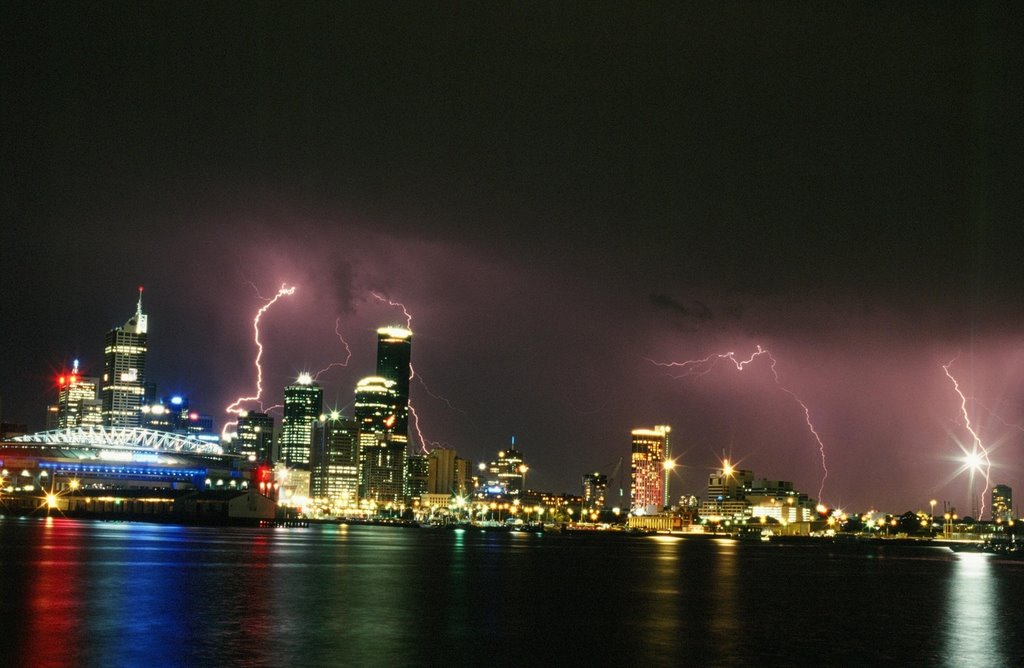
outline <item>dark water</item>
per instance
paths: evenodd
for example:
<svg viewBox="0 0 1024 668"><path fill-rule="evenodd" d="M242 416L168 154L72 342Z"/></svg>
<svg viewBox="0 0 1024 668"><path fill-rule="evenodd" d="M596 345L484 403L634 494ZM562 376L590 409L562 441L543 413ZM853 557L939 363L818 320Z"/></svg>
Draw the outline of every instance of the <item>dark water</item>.
<svg viewBox="0 0 1024 668"><path fill-rule="evenodd" d="M335 526L288 529L189 528L151 524L0 518L0 665L58 666L245 665L265 666L550 665L910 665L999 666L1024 665L1024 563L930 548L865 550L662 537L606 538Z"/></svg>

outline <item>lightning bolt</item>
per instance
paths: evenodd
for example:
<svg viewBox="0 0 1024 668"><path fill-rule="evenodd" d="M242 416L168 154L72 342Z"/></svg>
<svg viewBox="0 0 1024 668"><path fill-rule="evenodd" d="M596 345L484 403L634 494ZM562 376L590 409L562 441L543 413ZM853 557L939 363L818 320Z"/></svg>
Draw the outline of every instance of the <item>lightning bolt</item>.
<svg viewBox="0 0 1024 668"><path fill-rule="evenodd" d="M371 292L371 295L380 301L386 303L390 306L397 307L401 309L406 319L407 329L412 330L412 316L406 308L404 304L390 300L375 292Z"/></svg>
<svg viewBox="0 0 1024 668"><path fill-rule="evenodd" d="M420 443L420 450L424 453L429 452L428 446L439 447L443 444L427 439L424 435L420 423L420 419L410 396L408 402L409 413L412 417L412 424ZM407 329L412 330L412 316L404 304L391 300L376 292L370 292L374 298L393 307L400 308L406 320ZM410 363L410 380L417 379L429 395L446 403L453 410L465 414L465 412L457 408L447 399L431 391L422 377L416 374L414 367Z"/></svg>
<svg viewBox="0 0 1024 668"><path fill-rule="evenodd" d="M979 406L988 413L993 418L1005 426L1024 433L1024 425L1009 422L1003 418L994 410L980 401L975 397L969 397L970 401Z"/></svg>
<svg viewBox="0 0 1024 668"><path fill-rule="evenodd" d="M985 497L990 485L991 462L987 448L983 444L981 438L972 425L967 407L967 399L960 387L957 379L952 375L950 368L959 357L959 354L946 364L942 365L945 374L953 384L954 390L960 399L960 411L963 418L965 427L973 439L973 447L971 452L965 452L969 460L967 467L970 471L970 476L973 481L975 465L969 461L978 458L984 461L985 467L983 473L985 480L985 489L981 492L979 510L979 517L984 514L985 506Z"/></svg>
<svg viewBox="0 0 1024 668"><path fill-rule="evenodd" d="M347 367L352 355L352 353L349 345L343 336L339 328L341 319L340 316L336 318L335 333L345 348L347 356L344 362L334 362L317 372L313 377L314 380L318 380L321 374L322 374L334 367Z"/></svg>
<svg viewBox="0 0 1024 668"><path fill-rule="evenodd" d="M238 416L242 411L242 404L253 401L260 402L263 390L263 373L261 361L264 350L260 337L259 323L265 312L282 297L294 294L296 286L289 287L283 283L275 295L269 299L263 298L267 302L259 308L253 320L253 338L257 349L257 353L254 362L257 376L256 385L256 392L254 396L245 396L239 397L225 408L225 412ZM221 437L226 439L231 427L237 427L237 419L224 424ZM257 288L257 296L259 292Z"/></svg>
<svg viewBox="0 0 1024 668"><path fill-rule="evenodd" d="M710 355L704 358L679 362L659 362L649 358L645 359L655 365L667 368L678 369L683 371L673 378L701 377L711 372L719 361L726 360L734 365L736 370L741 372L758 358L764 356L769 360L772 374L776 386L791 397L803 411L806 425L818 446L823 471L818 494L819 501L823 498L823 490L829 474L826 461L825 445L811 418L809 407L798 395L783 383L777 368L777 360L768 349L757 344L755 352L745 359L739 359L734 352L730 352Z"/></svg>
<svg viewBox="0 0 1024 668"><path fill-rule="evenodd" d="M420 383L428 395L446 404L449 409L464 415L468 415L465 411L457 407L447 398L441 395L434 393L429 387L421 375L416 375L415 371L411 363L410 366L410 372L411 370L410 381L414 378Z"/></svg>

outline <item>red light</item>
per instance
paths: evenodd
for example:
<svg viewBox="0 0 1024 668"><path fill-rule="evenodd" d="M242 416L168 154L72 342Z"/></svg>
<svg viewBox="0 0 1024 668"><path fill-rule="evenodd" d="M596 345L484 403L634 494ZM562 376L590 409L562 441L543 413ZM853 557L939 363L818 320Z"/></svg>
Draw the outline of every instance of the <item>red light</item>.
<svg viewBox="0 0 1024 668"><path fill-rule="evenodd" d="M65 378L64 376L60 376L58 380L58 381L60 385L64 385L65 383Z"/></svg>
<svg viewBox="0 0 1024 668"><path fill-rule="evenodd" d="M77 376L73 374L70 377L69 383L73 384L77 383Z"/></svg>
<svg viewBox="0 0 1024 668"><path fill-rule="evenodd" d="M198 420L198 416L199 417L197 413L194 412L189 414L189 420L194 421Z"/></svg>

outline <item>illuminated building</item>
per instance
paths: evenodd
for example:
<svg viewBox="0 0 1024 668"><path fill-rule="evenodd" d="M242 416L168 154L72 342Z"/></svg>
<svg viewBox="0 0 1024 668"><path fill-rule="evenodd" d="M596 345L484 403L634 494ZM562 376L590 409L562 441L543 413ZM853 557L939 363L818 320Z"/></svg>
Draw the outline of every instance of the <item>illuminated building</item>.
<svg viewBox="0 0 1024 668"><path fill-rule="evenodd" d="M250 460L260 462L271 462L273 455L273 440L274 418L266 413L253 411L240 413L236 429L237 436L235 447L239 454Z"/></svg>
<svg viewBox="0 0 1024 668"><path fill-rule="evenodd" d="M413 453L408 455L406 473L406 486L405 495L406 499L418 499L424 494L428 492L429 466L427 455L420 453Z"/></svg>
<svg viewBox="0 0 1024 668"><path fill-rule="evenodd" d="M709 475L706 500L710 502L735 500L740 501L744 500L747 488L752 485L754 478L754 473L749 470L736 469L725 459L722 469ZM791 487L791 483L785 483Z"/></svg>
<svg viewBox="0 0 1024 668"><path fill-rule="evenodd" d="M378 339L376 376L394 381L394 389L396 397L395 422L392 428L393 433L408 436L408 411L412 331L399 327L384 327L377 330Z"/></svg>
<svg viewBox="0 0 1024 668"><path fill-rule="evenodd" d="M816 518L815 503L805 494L794 490L792 482L758 479L744 484L743 499L747 506L746 514L753 517L774 519L784 523L809 522ZM741 474L749 472L740 471Z"/></svg>
<svg viewBox="0 0 1024 668"><path fill-rule="evenodd" d="M325 499L344 507L355 506L358 501L359 480L358 475L358 426L356 420L341 415L336 411L323 416L314 424L311 455L310 496L315 499Z"/></svg>
<svg viewBox="0 0 1024 668"><path fill-rule="evenodd" d="M1004 521L1008 521L1014 519L1012 500L1012 489L1007 485L997 485L992 488L991 495L991 501L992 517L993 521L999 520Z"/></svg>
<svg viewBox="0 0 1024 668"><path fill-rule="evenodd" d="M135 427L140 423L140 409L144 401L147 346L148 316L143 313L141 303L142 291L140 287L136 313L122 326L111 330L106 334L104 352L104 370L101 393L104 426Z"/></svg>
<svg viewBox="0 0 1024 668"><path fill-rule="evenodd" d="M631 466L631 512L635 514L650 514L659 512L663 505L663 478L665 455L668 449L670 426L660 425L650 429L632 429Z"/></svg>
<svg viewBox="0 0 1024 668"><path fill-rule="evenodd" d="M454 449L436 448L427 455L428 473L427 492L431 494L444 494L466 496L471 488L470 473L471 467L469 461L459 457Z"/></svg>
<svg viewBox="0 0 1024 668"><path fill-rule="evenodd" d="M0 461L7 462L17 460L27 482L37 487L67 489L73 479L80 488L93 487L107 489L153 488L178 489L238 489L247 485L243 472L238 466L239 457L225 454L219 446L178 434L135 428L108 427L103 425L58 429L3 439L0 443Z"/></svg>
<svg viewBox="0 0 1024 668"><path fill-rule="evenodd" d="M47 430L50 430L58 428L59 416L60 409L58 404L47 405L45 425Z"/></svg>
<svg viewBox="0 0 1024 668"><path fill-rule="evenodd" d="M172 410L162 402L158 402L153 404L145 404L140 407L140 426L147 429L171 432L176 430L178 414Z"/></svg>
<svg viewBox="0 0 1024 668"><path fill-rule="evenodd" d="M700 517L714 520L728 519L745 516L748 512L750 504L746 501L745 494L746 487L753 482L753 471L736 469L725 459L722 469L709 475L706 496L705 500L700 509Z"/></svg>
<svg viewBox="0 0 1024 668"><path fill-rule="evenodd" d="M144 428L172 432L185 435L191 435L208 440L216 440L213 430L213 417L190 410L188 399L180 395L175 395L170 397L165 397L159 401L145 404L140 407L141 419L141 424Z"/></svg>
<svg viewBox="0 0 1024 668"><path fill-rule="evenodd" d="M75 427L92 424L102 424L102 402L98 396L99 378L86 377L79 374L78 360L74 360L72 371L61 375L58 380L58 411L56 427L61 428Z"/></svg>
<svg viewBox="0 0 1024 668"><path fill-rule="evenodd" d="M322 412L323 394L322 388L314 382L309 374L303 372L293 384L285 388L282 426L279 442L281 462L287 467L308 470L313 427Z"/></svg>
<svg viewBox="0 0 1024 668"><path fill-rule="evenodd" d="M387 502L400 503L404 498L407 438L405 433L397 432L397 413L399 405L395 381L380 376L371 376L358 381L355 393L354 412L359 431L358 441L359 453L360 498L371 500L381 503Z"/></svg>
<svg viewBox="0 0 1024 668"><path fill-rule="evenodd" d="M520 496L524 490L524 486L526 471L522 453L513 447L498 451L498 460L491 463L491 473L497 480L498 484L505 488L508 495L513 496Z"/></svg>
<svg viewBox="0 0 1024 668"><path fill-rule="evenodd" d="M608 476L599 472L583 475L583 496L586 507L594 509L600 509L605 507L606 501L606 495Z"/></svg>

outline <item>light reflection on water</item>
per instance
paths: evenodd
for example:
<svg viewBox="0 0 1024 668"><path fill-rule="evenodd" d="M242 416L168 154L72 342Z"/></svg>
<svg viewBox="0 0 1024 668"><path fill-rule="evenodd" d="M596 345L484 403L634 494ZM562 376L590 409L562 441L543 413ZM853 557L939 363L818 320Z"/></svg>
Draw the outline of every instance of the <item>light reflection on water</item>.
<svg viewBox="0 0 1024 668"><path fill-rule="evenodd" d="M315 525L305 529L220 529L52 520L0 521L0 636L13 651L0 657L4 665L437 665L593 664L597 665L886 664L1006 665L1024 654L1024 641L1015 638L1016 591L1024 589L1024 564L937 549L859 551L660 536L650 539Z"/></svg>
<svg viewBox="0 0 1024 668"><path fill-rule="evenodd" d="M967 665L996 666L1010 665L1004 651L1005 634L1007 630L998 620L996 583L993 573L992 555L966 552L958 553L954 566L954 575L948 582L947 606L943 637L945 665L958 667ZM1022 661L1024 657L1018 656L1016 661Z"/></svg>

